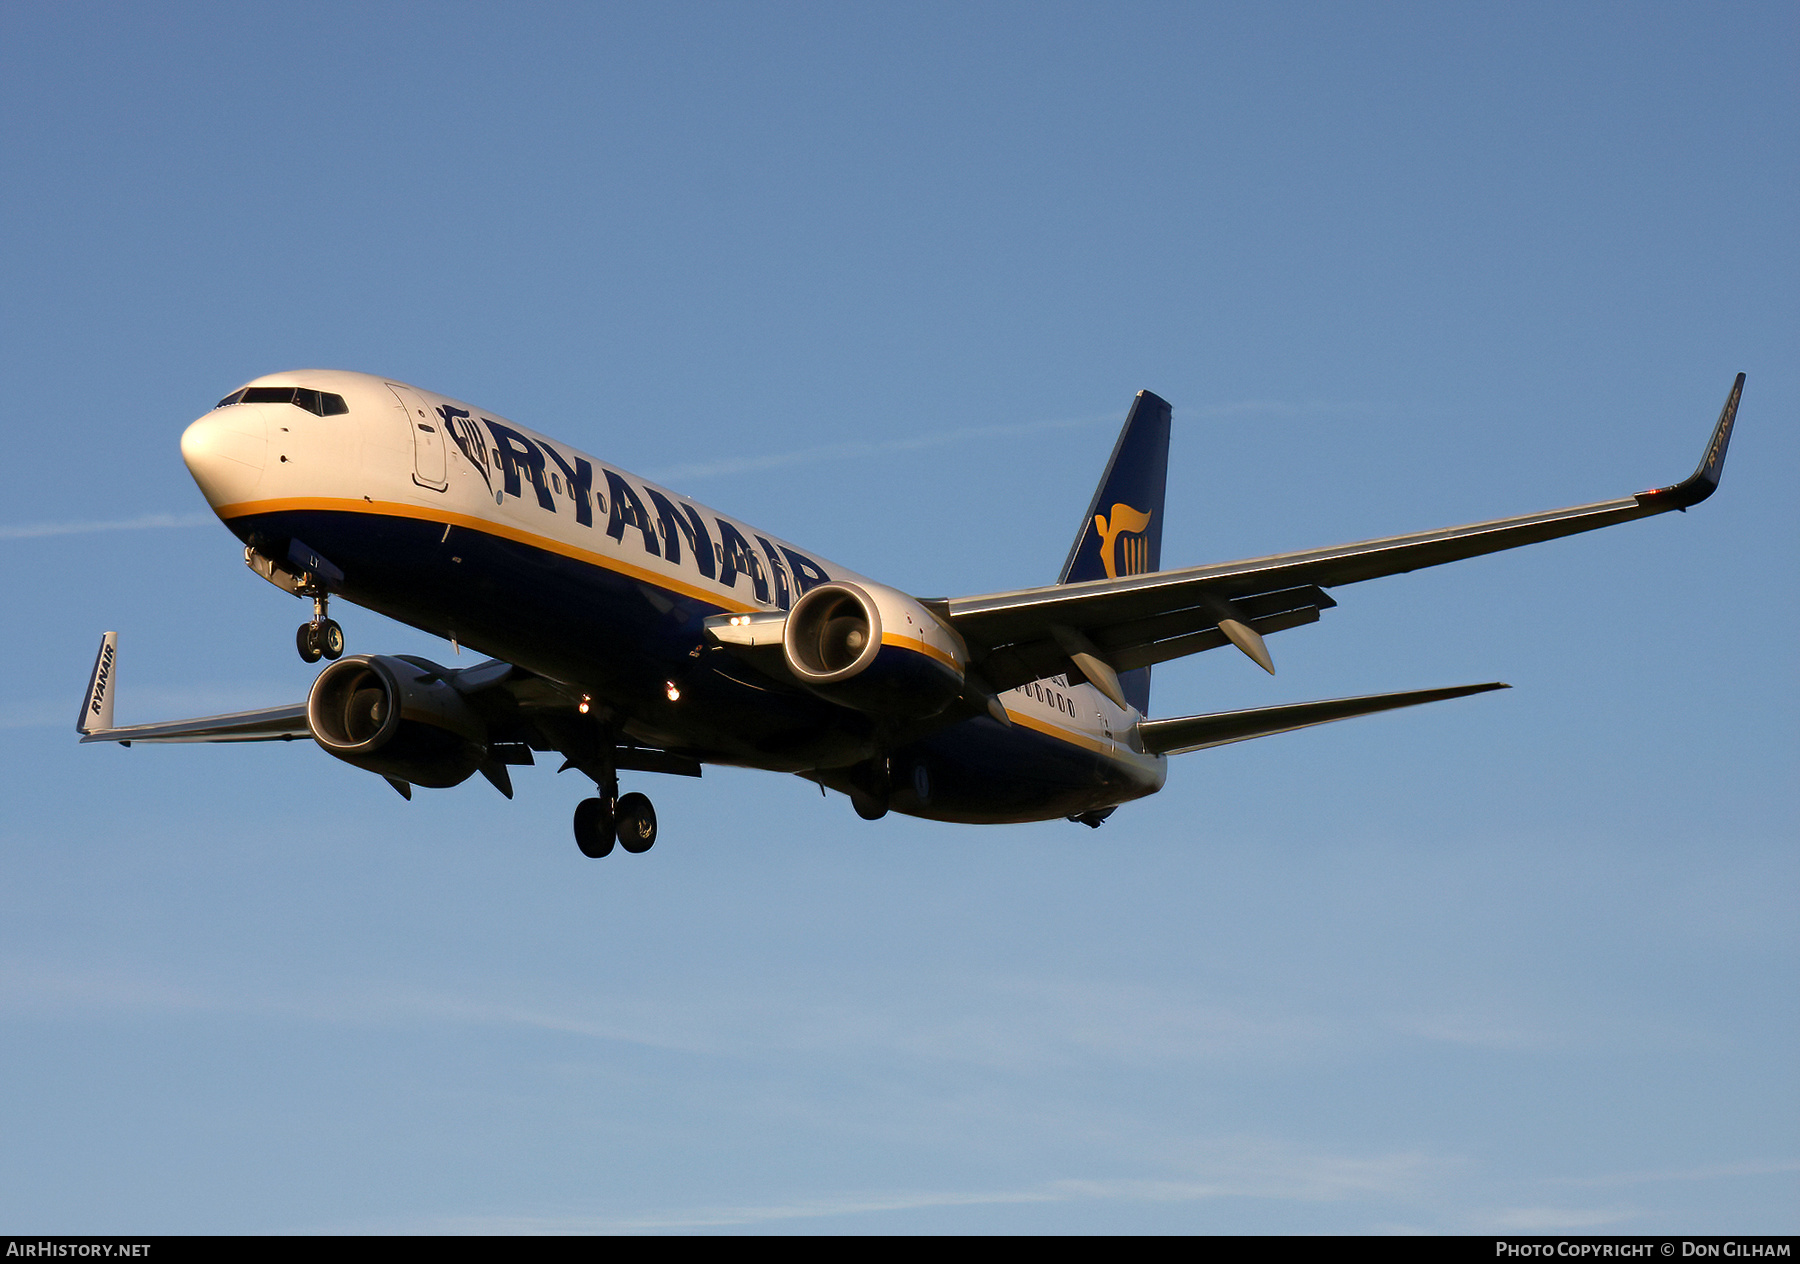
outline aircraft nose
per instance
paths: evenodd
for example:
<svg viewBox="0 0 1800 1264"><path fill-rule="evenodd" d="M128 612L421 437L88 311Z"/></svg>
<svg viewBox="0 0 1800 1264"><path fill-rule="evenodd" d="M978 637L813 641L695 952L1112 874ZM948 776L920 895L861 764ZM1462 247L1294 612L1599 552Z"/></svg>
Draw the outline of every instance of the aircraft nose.
<svg viewBox="0 0 1800 1264"><path fill-rule="evenodd" d="M216 410L193 422L184 432L180 443L183 460L209 503L215 507L248 499L261 478L266 461L267 425L260 406L236 405Z"/></svg>

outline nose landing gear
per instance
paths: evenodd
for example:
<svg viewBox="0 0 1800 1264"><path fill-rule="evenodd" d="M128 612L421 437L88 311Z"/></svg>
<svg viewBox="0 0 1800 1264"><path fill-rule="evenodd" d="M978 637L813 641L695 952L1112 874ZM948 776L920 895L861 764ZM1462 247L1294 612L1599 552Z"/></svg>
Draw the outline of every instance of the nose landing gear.
<svg viewBox="0 0 1800 1264"><path fill-rule="evenodd" d="M321 657L335 661L344 652L345 640L341 626L327 615L328 595L322 592L313 593L314 615L310 622L300 625L296 633L296 644L300 657L307 663L317 662Z"/></svg>

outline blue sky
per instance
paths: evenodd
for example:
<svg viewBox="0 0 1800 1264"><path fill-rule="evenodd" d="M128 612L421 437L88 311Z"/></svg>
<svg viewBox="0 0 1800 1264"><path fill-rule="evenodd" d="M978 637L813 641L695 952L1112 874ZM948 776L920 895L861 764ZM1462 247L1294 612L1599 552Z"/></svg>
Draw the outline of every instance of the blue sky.
<svg viewBox="0 0 1800 1264"><path fill-rule="evenodd" d="M1795 1231L1800 1224L1795 783L1800 108L1792 5L1254 6L66 6L0 11L0 370L9 393L0 744L0 1222L20 1231ZM975 594L1053 577L1134 390L1152 388L1175 405L1165 562L1201 563L1607 498L1685 476L1736 372L1750 375L1722 494L1695 512L1338 591L1339 609L1273 640L1274 680L1227 650L1158 670L1153 708L1162 715L1503 678L1514 690L1179 758L1166 790L1092 832L1066 823L984 829L858 818L799 780L731 771L653 782L663 837L649 856L583 861L567 826L583 788L539 765L509 805L480 781L406 802L311 747L78 749L69 725L101 630L121 631L121 723L300 699L312 674L291 650L302 606L250 576L178 460L182 426L247 378L307 365L376 371L480 403L922 595ZM352 649L451 656L446 643L340 608Z"/></svg>

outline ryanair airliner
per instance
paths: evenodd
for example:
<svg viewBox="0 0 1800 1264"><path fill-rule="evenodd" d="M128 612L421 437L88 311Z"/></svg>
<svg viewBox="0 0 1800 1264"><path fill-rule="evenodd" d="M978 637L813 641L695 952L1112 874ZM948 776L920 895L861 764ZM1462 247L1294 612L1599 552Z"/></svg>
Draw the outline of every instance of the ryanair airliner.
<svg viewBox="0 0 1800 1264"><path fill-rule="evenodd" d="M978 596L917 598L475 406L386 378L338 370L263 376L229 394L182 434L182 458L254 573L313 607L296 640L305 661L328 660L302 704L183 721L114 727L117 633L105 633L77 722L82 742L227 742L309 739L335 758L383 777L403 796L481 775L510 798L510 767L555 754L598 787L574 812L574 837L585 856L647 851L658 835L654 808L643 792L618 793L624 772L698 776L709 762L792 773L844 794L865 820L893 811L948 822L1104 821L1117 807L1163 787L1168 756L1381 711L1507 687L1491 682L1170 718L1149 718L1152 665L1228 645L1273 672L1266 636L1315 621L1337 602L1325 590L1694 506L1716 489L1745 379L1737 376L1698 468L1685 481L1618 500L1346 545L1169 571L1160 558L1171 406L1147 390L1137 395L1056 584ZM335 596L493 657L458 669L410 655L344 655L345 635L328 610Z"/></svg>

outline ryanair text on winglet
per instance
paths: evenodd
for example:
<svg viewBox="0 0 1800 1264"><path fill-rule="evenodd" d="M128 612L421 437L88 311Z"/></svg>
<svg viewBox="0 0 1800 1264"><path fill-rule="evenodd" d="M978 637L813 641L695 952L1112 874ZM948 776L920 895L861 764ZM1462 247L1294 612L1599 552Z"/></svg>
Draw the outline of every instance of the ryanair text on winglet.
<svg viewBox="0 0 1800 1264"><path fill-rule="evenodd" d="M89 704L89 712L96 717L100 716L114 657L114 648L109 642L103 648L99 664L95 674L93 688Z"/></svg>

